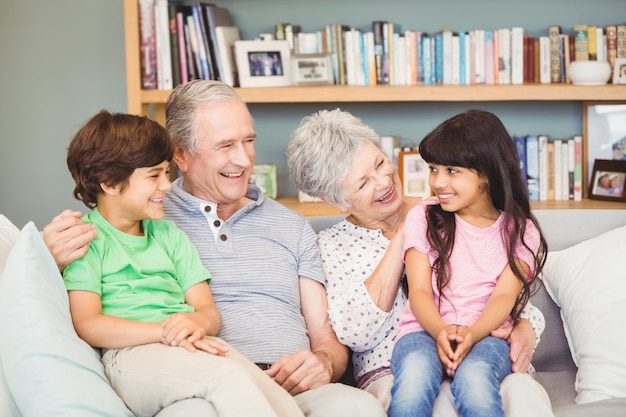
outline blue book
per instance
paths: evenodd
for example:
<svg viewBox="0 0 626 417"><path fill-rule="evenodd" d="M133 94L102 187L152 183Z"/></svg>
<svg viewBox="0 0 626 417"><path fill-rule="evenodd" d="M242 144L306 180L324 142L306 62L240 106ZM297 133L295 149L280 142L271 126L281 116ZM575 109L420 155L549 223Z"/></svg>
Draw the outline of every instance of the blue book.
<svg viewBox="0 0 626 417"><path fill-rule="evenodd" d="M529 200L534 201L539 201L540 197L539 174L540 170L539 157L539 143L538 136L529 136L526 137L526 159L527 181L529 197Z"/></svg>
<svg viewBox="0 0 626 417"><path fill-rule="evenodd" d="M423 74L423 85L433 85L432 76L432 67L431 44L431 37L426 34L422 37L422 52Z"/></svg>
<svg viewBox="0 0 626 417"><path fill-rule="evenodd" d="M464 32L459 32L458 37L459 35L459 85L467 85L468 81L466 76L467 66L466 68L467 62L466 64L467 58L467 52L465 47L466 37L467 34Z"/></svg>
<svg viewBox="0 0 626 417"><path fill-rule="evenodd" d="M435 84L443 84L443 36L442 32L436 33L434 38L435 46L434 60L435 62Z"/></svg>
<svg viewBox="0 0 626 417"><path fill-rule="evenodd" d="M513 140L516 148L520 165L523 180L526 184L527 180L527 176L526 153L526 136L513 136Z"/></svg>

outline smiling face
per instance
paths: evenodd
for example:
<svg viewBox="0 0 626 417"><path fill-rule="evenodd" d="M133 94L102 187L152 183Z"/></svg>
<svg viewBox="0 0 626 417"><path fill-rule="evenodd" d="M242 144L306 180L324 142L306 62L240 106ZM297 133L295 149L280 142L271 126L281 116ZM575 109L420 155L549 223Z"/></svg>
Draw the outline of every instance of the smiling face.
<svg viewBox="0 0 626 417"><path fill-rule="evenodd" d="M169 170L170 164L167 160L153 167L136 168L124 186L120 184L113 186L101 185L103 192L98 202L98 209L105 219L120 231L131 234L140 235L140 221L146 219L160 219L164 217L163 206L163 199L165 195L171 188L171 184L169 180Z"/></svg>
<svg viewBox="0 0 626 417"><path fill-rule="evenodd" d="M443 210L450 212L455 212L463 218L465 214L472 215L489 216L497 212L491 200L487 178L478 175L476 171L468 168L460 167L455 167L433 164L429 164L430 173L429 180L429 185L438 198Z"/></svg>
<svg viewBox="0 0 626 417"><path fill-rule="evenodd" d="M184 187L187 192L199 198L217 203L220 216L226 219L240 207L240 200L245 197L255 158L254 140L256 136L250 114L243 102L234 100L223 102L215 106L199 109L196 116L199 139L197 152L193 154L186 149L178 148L175 154L175 161L184 175Z"/></svg>
<svg viewBox="0 0 626 417"><path fill-rule="evenodd" d="M398 214L402 206L402 188L400 180L395 168L382 151L372 143L368 143L360 151L356 153L352 162L351 169L342 184L344 198L349 205L348 211L363 224L372 223L383 221L391 216Z"/></svg>

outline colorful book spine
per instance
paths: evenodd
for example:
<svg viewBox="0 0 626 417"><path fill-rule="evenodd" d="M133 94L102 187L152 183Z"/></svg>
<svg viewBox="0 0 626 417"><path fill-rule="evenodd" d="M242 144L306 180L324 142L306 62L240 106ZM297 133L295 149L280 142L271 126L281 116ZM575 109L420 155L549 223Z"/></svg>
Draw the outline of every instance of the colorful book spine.
<svg viewBox="0 0 626 417"><path fill-rule="evenodd" d="M179 55L180 65L181 83L185 83L189 81L189 72L187 58L187 53L185 29L185 25L184 21L185 19L183 11L177 11L176 16L177 33L178 37Z"/></svg>
<svg viewBox="0 0 626 417"><path fill-rule="evenodd" d="M433 85L432 62L431 50L432 52L431 43L431 38L428 34L424 34L422 38L422 55L423 79L423 85Z"/></svg>
<svg viewBox="0 0 626 417"><path fill-rule="evenodd" d="M568 200L574 200L574 172L576 168L576 147L574 142L574 138L567 139L567 186L568 184L567 192L567 196Z"/></svg>
<svg viewBox="0 0 626 417"><path fill-rule="evenodd" d="M460 49L460 39L458 35L452 35L452 70L451 68L452 75L452 85L460 85L461 64Z"/></svg>
<svg viewBox="0 0 626 417"><path fill-rule="evenodd" d="M511 52L512 54L511 45L511 29L507 28L499 29L498 35L499 39L498 41L499 51L498 56L500 64L499 79L499 84L506 85L511 84Z"/></svg>
<svg viewBox="0 0 626 417"><path fill-rule="evenodd" d="M549 176L548 167L548 147L549 137L546 135L538 135L538 147L539 169L539 201L548 201L548 174Z"/></svg>
<svg viewBox="0 0 626 417"><path fill-rule="evenodd" d="M466 32L459 32L459 85L468 85L468 61L467 56L469 49L469 39Z"/></svg>
<svg viewBox="0 0 626 417"><path fill-rule="evenodd" d="M597 26L593 25L588 25L588 50L589 60L594 61L598 59L598 51L597 44L598 46L597 33Z"/></svg>
<svg viewBox="0 0 626 417"><path fill-rule="evenodd" d="M539 183L539 147L538 136L528 135L530 136L526 136L526 155L527 177L529 200L534 201L539 201L539 192L540 188Z"/></svg>
<svg viewBox="0 0 626 417"><path fill-rule="evenodd" d="M452 41L453 35L450 30L444 30L441 34L442 50L441 48L442 58L442 83L445 85L451 85L453 76L453 50Z"/></svg>
<svg viewBox="0 0 626 417"><path fill-rule="evenodd" d="M583 156L582 135L575 135L573 139L574 141L574 201L581 201L583 194L583 179L582 172L583 160Z"/></svg>
<svg viewBox="0 0 626 417"><path fill-rule="evenodd" d="M617 25L617 58L626 58L626 25Z"/></svg>
<svg viewBox="0 0 626 417"><path fill-rule="evenodd" d="M158 89L157 78L157 66L156 43L155 16L155 5L154 0L139 0L140 45L141 54L140 55L142 89Z"/></svg>
<svg viewBox="0 0 626 417"><path fill-rule="evenodd" d="M494 47L494 31L488 30L484 30L484 65L483 69L484 77L484 84L491 85L495 84L495 79L496 63L500 61L498 57L497 52Z"/></svg>
<svg viewBox="0 0 626 417"><path fill-rule="evenodd" d="M547 200L555 200L555 179L554 156L554 142L549 141L547 145L547 173L548 171L547 178Z"/></svg>
<svg viewBox="0 0 626 417"><path fill-rule="evenodd" d="M562 161L563 139L554 139L554 154L553 152L554 159L554 200L562 200L562 187L563 183L562 178Z"/></svg>
<svg viewBox="0 0 626 417"><path fill-rule="evenodd" d="M588 43L588 28L586 24L574 25L575 58L576 61L585 61L589 60Z"/></svg>
<svg viewBox="0 0 626 417"><path fill-rule="evenodd" d="M515 147L516 148L519 161L522 178L525 183L527 182L527 168L526 145L526 136L513 136L513 139Z"/></svg>
<svg viewBox="0 0 626 417"><path fill-rule="evenodd" d="M539 82L543 84L547 84L551 83L551 61L550 40L548 36L540 36L539 39Z"/></svg>
<svg viewBox="0 0 626 417"><path fill-rule="evenodd" d="M435 52L433 57L435 64L435 84L442 84L444 79L444 67L443 44L443 32L436 32L434 38L434 42Z"/></svg>
<svg viewBox="0 0 626 417"><path fill-rule="evenodd" d="M560 26L556 25L551 25L548 30L548 34L550 49L550 69L551 83L557 83L561 82L561 53L560 38L561 30Z"/></svg>
<svg viewBox="0 0 626 417"><path fill-rule="evenodd" d="M383 29L384 21L372 21L372 29L374 40L374 52L375 60L376 76L377 84L385 84L383 69Z"/></svg>
<svg viewBox="0 0 626 417"><path fill-rule="evenodd" d="M524 29L521 27L513 27L511 30L511 35L510 39L511 45L511 84L519 85L524 83L524 65L525 61L524 56Z"/></svg>
<svg viewBox="0 0 626 417"><path fill-rule="evenodd" d="M570 187L569 185L570 179L569 172L570 174L569 165L570 158L569 149L569 143L567 139L564 139L562 143L561 158L562 158L561 165L561 200L569 200L569 193Z"/></svg>
<svg viewBox="0 0 626 417"><path fill-rule="evenodd" d="M616 57L617 59L617 25L606 25L606 40L607 60L612 68L614 68L615 62Z"/></svg>

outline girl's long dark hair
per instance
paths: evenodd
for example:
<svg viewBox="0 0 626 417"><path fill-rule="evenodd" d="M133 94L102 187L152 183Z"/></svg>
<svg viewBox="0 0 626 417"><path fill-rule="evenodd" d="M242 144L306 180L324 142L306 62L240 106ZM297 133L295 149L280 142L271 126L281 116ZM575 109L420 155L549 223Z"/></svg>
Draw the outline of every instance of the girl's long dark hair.
<svg viewBox="0 0 626 417"><path fill-rule="evenodd" d="M493 205L502 212L503 219L501 232L503 241L507 246L508 263L515 275L522 282L523 287L511 312L512 319L516 321L531 295L531 287L540 273L546 260L547 244L535 217L531 212L526 184L521 174L519 161L513 140L498 117L489 112L481 110L468 110L445 121L428 134L420 143L419 151L426 162L439 165L464 167L475 170L478 175L487 179L491 198ZM437 280L437 285L440 295L445 298L443 290L450 282L449 265L450 257L454 246L455 226L454 213L444 211L440 205L431 205L427 212L428 232L428 241L437 254L433 267ZM534 254L534 271L530 281L515 264L515 246L519 241ZM529 218L540 232L540 244L537 254L533 252L524 239Z"/></svg>

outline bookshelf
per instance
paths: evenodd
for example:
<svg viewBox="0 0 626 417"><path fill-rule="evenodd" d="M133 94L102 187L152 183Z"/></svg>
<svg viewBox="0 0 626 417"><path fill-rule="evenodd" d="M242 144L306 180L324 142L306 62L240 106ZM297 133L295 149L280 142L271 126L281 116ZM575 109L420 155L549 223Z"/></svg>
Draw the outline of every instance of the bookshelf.
<svg viewBox="0 0 626 417"><path fill-rule="evenodd" d="M626 97L626 85L580 86L569 84L526 84L520 85L416 86L340 86L336 85L322 86L236 89L248 104L328 103L371 103L374 107L377 103L430 102L506 102L569 101L581 102L592 101L624 101ZM163 90L141 90L138 0L124 0L124 16L127 100L128 112L132 114L146 115L165 125L165 102L171 91ZM576 209L583 208L626 209L626 203L604 202L585 199L581 202L565 201L532 202L533 208L548 209ZM330 215L340 213L326 203L299 203L297 197L282 197L277 200L290 208L306 215Z"/></svg>

